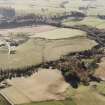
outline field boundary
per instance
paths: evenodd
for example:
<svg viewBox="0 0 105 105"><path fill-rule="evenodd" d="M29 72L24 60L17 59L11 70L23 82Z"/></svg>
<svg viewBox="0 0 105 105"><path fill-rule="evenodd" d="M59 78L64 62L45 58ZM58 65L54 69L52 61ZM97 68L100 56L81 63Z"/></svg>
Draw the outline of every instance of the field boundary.
<svg viewBox="0 0 105 105"><path fill-rule="evenodd" d="M0 91L0 95L11 105L15 105L12 101L12 100L7 97L5 93Z"/></svg>

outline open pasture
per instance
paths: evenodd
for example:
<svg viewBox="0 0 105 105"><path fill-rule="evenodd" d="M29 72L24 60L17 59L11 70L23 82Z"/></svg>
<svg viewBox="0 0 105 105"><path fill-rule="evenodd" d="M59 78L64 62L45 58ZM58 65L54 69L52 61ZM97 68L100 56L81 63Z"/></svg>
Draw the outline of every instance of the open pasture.
<svg viewBox="0 0 105 105"><path fill-rule="evenodd" d="M60 56L65 55L71 52L80 51L92 48L94 46L97 44L96 42L87 38L86 33L78 30L70 29L57 28L57 29L46 31L48 32L45 32L37 33L30 36L33 38L31 38L27 41L22 44L21 44L17 47L16 48L16 52L17 53L8 55L8 50L4 51L4 50L2 47L0 50L0 59L3 59L1 60L0 61L0 66L3 70L13 68L20 68L24 67L38 64L42 62L44 56L44 60L46 61L59 59Z"/></svg>
<svg viewBox="0 0 105 105"><path fill-rule="evenodd" d="M69 86L69 84L65 82L65 81L60 71L56 70L48 69L39 69L39 71L34 74L30 77L24 78L25 77L19 78L14 78L11 80L7 80L8 84L10 84L10 87L6 88L2 90L0 90L0 93L7 99L12 103L18 105L16 104L21 104L41 101L56 100L64 100L67 96L66 91Z"/></svg>
<svg viewBox="0 0 105 105"><path fill-rule="evenodd" d="M100 19L96 17L87 17L82 20L80 21L74 21L69 19L64 21L64 24L72 26L75 25L85 25L95 27L101 29L105 29L105 20Z"/></svg>
<svg viewBox="0 0 105 105"><path fill-rule="evenodd" d="M80 7L88 8L87 7L89 8L86 10L82 10L80 11L88 13L88 15L94 15L101 14L105 13L104 10L104 5L105 1L103 0L99 1L101 0L94 0L96 1L92 0L93 1L89 0L91 1L80 0L28 0L30 1L26 0L28 1L24 0L0 0L0 6L3 7L11 7L15 9L16 10L16 14L19 15L30 13L33 13L43 15L43 14L49 16L57 14L61 13L60 14L65 12L65 7L67 12L70 11L76 11L74 10L78 11L79 10L79 6ZM64 2L66 1L66 3Z"/></svg>

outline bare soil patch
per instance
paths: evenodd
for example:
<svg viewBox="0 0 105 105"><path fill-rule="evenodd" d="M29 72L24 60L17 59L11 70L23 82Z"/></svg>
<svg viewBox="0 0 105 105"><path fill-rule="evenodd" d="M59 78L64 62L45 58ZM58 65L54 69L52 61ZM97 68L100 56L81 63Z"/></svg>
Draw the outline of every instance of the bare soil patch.
<svg viewBox="0 0 105 105"><path fill-rule="evenodd" d="M37 33L38 33L50 31L55 29L58 27L55 27L47 25L43 25L39 26L40 25L36 26L32 26L20 27L7 29L0 29L0 34L7 35L11 33L22 33L20 32L24 33L28 33L36 35L34 34Z"/></svg>

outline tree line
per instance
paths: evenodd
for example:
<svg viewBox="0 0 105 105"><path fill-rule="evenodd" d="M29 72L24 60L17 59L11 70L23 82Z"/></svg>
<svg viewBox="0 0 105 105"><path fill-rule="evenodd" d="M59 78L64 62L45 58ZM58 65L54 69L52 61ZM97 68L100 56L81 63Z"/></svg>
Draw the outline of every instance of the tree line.
<svg viewBox="0 0 105 105"><path fill-rule="evenodd" d="M61 26L62 22L64 19L73 18L76 20L80 20L85 18L87 16L83 13L75 11L72 11L65 14L66 13L59 13L51 16L47 15L49 16L44 15L36 14L33 13L25 15L17 16L15 16L11 18L7 19L3 22L0 23L0 28L13 27L32 25L36 25L39 24L37 25L44 24L53 25L57 26Z"/></svg>
<svg viewBox="0 0 105 105"><path fill-rule="evenodd" d="M89 83L90 80L91 82L92 77L94 74L95 70L98 66L97 62L98 64L101 60L101 59L104 55L104 50L100 48L101 49L97 49L97 47L95 47L89 50L86 50L84 51L71 53L60 58L59 60L55 61L48 62L43 65L44 69L45 68L53 67L51 68L60 70L65 78L65 80L72 84L73 85L77 87L78 83L82 82L84 85L88 85ZM76 81L76 85L75 83Z"/></svg>
<svg viewBox="0 0 105 105"><path fill-rule="evenodd" d="M76 82L77 83L81 82L86 85L88 84L91 78L90 77L94 74L95 70L98 66L97 62L98 63L99 63L101 59L104 55L104 51L101 47L100 49L96 47L92 48L92 49L79 52L70 53L70 54L60 57L61 58L55 61L44 62L40 64L36 65L27 66L22 68L12 69L8 69L4 70L3 68L0 68L0 82L1 82L6 79L11 79L17 77L26 77L30 76L35 73L39 71L37 70L40 68L48 68L49 70L53 69L57 69L61 71L67 82L73 81L75 80ZM74 82L72 82L74 83L76 83ZM77 86L77 84L75 85ZM50 68L52 69L49 69Z"/></svg>

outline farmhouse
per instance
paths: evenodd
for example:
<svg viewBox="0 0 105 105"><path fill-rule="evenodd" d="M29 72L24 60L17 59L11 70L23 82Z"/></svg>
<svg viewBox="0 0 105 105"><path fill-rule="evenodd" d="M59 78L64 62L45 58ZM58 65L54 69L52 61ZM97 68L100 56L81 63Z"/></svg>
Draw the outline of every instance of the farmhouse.
<svg viewBox="0 0 105 105"><path fill-rule="evenodd" d="M10 46L9 54L15 54L16 50L16 47L14 46Z"/></svg>
<svg viewBox="0 0 105 105"><path fill-rule="evenodd" d="M6 50L6 53L8 49L8 54L15 54L16 50L16 44L13 42L8 42L2 41L1 40L0 45L1 50Z"/></svg>
<svg viewBox="0 0 105 105"><path fill-rule="evenodd" d="M8 50L9 50L8 54L15 54L16 50L16 44L13 42L7 42Z"/></svg>

